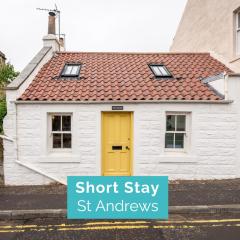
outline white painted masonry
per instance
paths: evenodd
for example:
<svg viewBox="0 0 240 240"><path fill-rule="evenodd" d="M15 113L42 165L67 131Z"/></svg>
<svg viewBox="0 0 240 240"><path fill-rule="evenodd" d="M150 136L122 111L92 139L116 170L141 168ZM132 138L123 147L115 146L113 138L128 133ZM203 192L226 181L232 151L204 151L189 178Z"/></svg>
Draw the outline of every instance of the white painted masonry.
<svg viewBox="0 0 240 240"><path fill-rule="evenodd" d="M172 179L219 179L240 177L240 148L239 144L240 120L240 110L239 106L240 100L236 89L240 89L240 77L231 77L229 87L230 96L236 95L233 103L152 103L122 104L125 111L132 111L134 115L134 164L133 171L134 175L167 175ZM63 104L45 103L40 104L36 103L10 103L16 110L16 125L12 123L10 107L8 116L4 123L6 135L13 137L12 133L17 130L17 136L15 142L4 140L5 151L4 158L5 183L10 185L27 184L48 184L55 180L65 183L68 175L101 175L101 111L111 111L112 104L101 104L67 103ZM191 112L191 144L187 153L178 153L164 152L165 114L172 111L177 112ZM71 152L59 153L50 152L47 143L48 139L47 120L49 113L62 113L72 113L72 148ZM16 161L27 166L31 166L43 175L20 165Z"/></svg>
<svg viewBox="0 0 240 240"><path fill-rule="evenodd" d="M240 57L236 50L236 14L240 9L240 0L188 0L186 7L173 41L170 51L173 52L212 52L212 56L219 60L235 71L239 72L240 66Z"/></svg>

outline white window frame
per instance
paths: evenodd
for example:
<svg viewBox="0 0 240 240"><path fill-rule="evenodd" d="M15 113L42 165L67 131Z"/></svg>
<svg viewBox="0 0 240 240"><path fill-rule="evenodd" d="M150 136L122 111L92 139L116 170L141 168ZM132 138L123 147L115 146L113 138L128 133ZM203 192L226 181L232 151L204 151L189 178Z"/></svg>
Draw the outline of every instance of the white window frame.
<svg viewBox="0 0 240 240"><path fill-rule="evenodd" d="M72 113L59 113L55 112L57 113L48 113L48 148L50 152L71 152L73 147L73 143L72 124L73 123L72 118ZM71 131L52 131L52 117L54 116L70 116L71 118ZM71 134L71 148L53 148L53 134ZM61 121L61 130L62 128L62 119ZM63 142L61 142L61 145L63 145ZM63 141L62 139L61 137L61 141Z"/></svg>
<svg viewBox="0 0 240 240"><path fill-rule="evenodd" d="M236 12L235 15L235 43L236 41L235 48L235 52L236 56L240 56L240 35L238 40L238 33L240 33L240 27L239 27L240 25L239 20L240 10Z"/></svg>
<svg viewBox="0 0 240 240"><path fill-rule="evenodd" d="M166 112L165 116L165 120L164 137L164 151L166 152L181 153L185 153L189 152L190 148L190 114L192 113L186 112ZM166 120L167 120L167 116L170 116L168 115L181 116L185 116L185 131L167 131ZM184 135L184 148L166 148L166 133L183 133ZM176 117L175 119L175 126L176 124Z"/></svg>
<svg viewBox="0 0 240 240"><path fill-rule="evenodd" d="M166 66L162 64L150 64L149 66L151 70L156 78L172 78L172 75ZM160 73L160 74L158 73L159 71ZM157 68L157 72L156 70Z"/></svg>
<svg viewBox="0 0 240 240"><path fill-rule="evenodd" d="M74 78L79 77L81 68L81 64L71 63L67 63L63 68L62 72L61 73L61 77L64 77L62 78L67 77L65 78L71 77L69 78L73 77ZM77 68L77 71L74 73L72 72L74 68ZM68 73L66 73L69 68L70 70L70 72Z"/></svg>

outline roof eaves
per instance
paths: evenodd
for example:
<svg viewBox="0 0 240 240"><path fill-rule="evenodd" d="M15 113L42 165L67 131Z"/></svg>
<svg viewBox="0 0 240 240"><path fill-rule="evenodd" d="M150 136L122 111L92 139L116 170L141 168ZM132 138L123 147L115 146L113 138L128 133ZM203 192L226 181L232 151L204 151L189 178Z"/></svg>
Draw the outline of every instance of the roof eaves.
<svg viewBox="0 0 240 240"><path fill-rule="evenodd" d="M136 100L128 101L130 100L124 101L125 100L117 101L113 100L103 101L54 101L48 100L44 101L38 100L20 100L14 101L14 103L19 104L66 104L138 104L143 103L141 104L148 103L165 103L184 104L194 103L203 104L228 104L233 103L233 100L229 100L222 99L218 100Z"/></svg>

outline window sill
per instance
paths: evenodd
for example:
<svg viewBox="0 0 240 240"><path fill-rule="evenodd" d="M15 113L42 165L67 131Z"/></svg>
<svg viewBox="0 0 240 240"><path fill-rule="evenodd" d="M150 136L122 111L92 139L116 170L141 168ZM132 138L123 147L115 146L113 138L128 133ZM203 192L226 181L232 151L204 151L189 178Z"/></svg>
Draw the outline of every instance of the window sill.
<svg viewBox="0 0 240 240"><path fill-rule="evenodd" d="M79 155L75 156L77 155L72 154L72 151L59 151L55 152L51 152L44 157L40 158L39 162L42 163L80 163L81 158L80 157Z"/></svg>
<svg viewBox="0 0 240 240"><path fill-rule="evenodd" d="M186 150L184 149L179 148L177 149L169 148L165 148L164 151L165 154L172 154L170 155L179 154L184 154L184 155L188 154Z"/></svg>
<svg viewBox="0 0 240 240"><path fill-rule="evenodd" d="M189 153L183 152L165 152L165 154L160 156L160 160L159 163L197 163L197 159L196 156L188 154Z"/></svg>

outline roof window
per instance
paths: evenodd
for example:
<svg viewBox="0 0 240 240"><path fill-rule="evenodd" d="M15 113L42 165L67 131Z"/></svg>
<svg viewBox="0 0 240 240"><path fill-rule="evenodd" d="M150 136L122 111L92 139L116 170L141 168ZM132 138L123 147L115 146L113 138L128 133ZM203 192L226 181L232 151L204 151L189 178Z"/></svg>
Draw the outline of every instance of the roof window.
<svg viewBox="0 0 240 240"><path fill-rule="evenodd" d="M172 75L168 69L166 68L167 67L161 64L151 64L153 65L149 65L150 69L151 69L155 76L156 77L164 77L168 78L173 76Z"/></svg>
<svg viewBox="0 0 240 240"><path fill-rule="evenodd" d="M80 66L82 65L78 64L65 64L65 65L61 74L61 77L78 77L80 72Z"/></svg>

